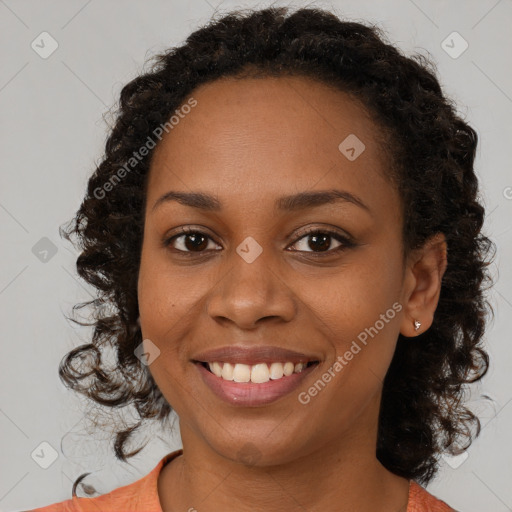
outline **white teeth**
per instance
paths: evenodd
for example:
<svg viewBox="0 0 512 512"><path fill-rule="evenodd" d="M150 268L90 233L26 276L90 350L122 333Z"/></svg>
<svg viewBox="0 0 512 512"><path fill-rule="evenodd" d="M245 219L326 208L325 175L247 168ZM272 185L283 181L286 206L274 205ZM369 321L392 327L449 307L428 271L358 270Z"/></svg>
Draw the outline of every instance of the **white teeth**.
<svg viewBox="0 0 512 512"><path fill-rule="evenodd" d="M214 363L209 363L210 370L218 377L221 377L222 373L222 368L221 364L217 362L212 362Z"/></svg>
<svg viewBox="0 0 512 512"><path fill-rule="evenodd" d="M236 382L249 382L251 379L251 366L244 364L235 364L233 371L233 380Z"/></svg>
<svg viewBox="0 0 512 512"><path fill-rule="evenodd" d="M224 363L222 368L221 377L225 380L233 381L233 374L234 366L229 363Z"/></svg>
<svg viewBox="0 0 512 512"><path fill-rule="evenodd" d="M269 369L266 363L261 363L252 366L250 380L254 383L264 383L269 381ZM273 363L276 364L281 364L279 363Z"/></svg>
<svg viewBox="0 0 512 512"><path fill-rule="evenodd" d="M276 380L282 378L284 374L284 369L283 364L276 362L277 363L272 363L270 367L270 379Z"/></svg>
<svg viewBox="0 0 512 512"><path fill-rule="evenodd" d="M304 369L305 365L302 363L296 363L294 369L295 373L299 373Z"/></svg>
<svg viewBox="0 0 512 512"><path fill-rule="evenodd" d="M256 383L264 383L270 380L278 380L284 377L290 376L294 373L300 373L307 367L306 363L299 363L295 364L291 362L274 362L269 365L266 363L260 363L253 365L241 364L239 363L235 364L219 362L208 363L209 370L218 377L225 380L245 383L249 382Z"/></svg>
<svg viewBox="0 0 512 512"><path fill-rule="evenodd" d="M284 371L284 375L287 376L291 375L294 371L294 364L290 362L286 362L284 365L283 369Z"/></svg>

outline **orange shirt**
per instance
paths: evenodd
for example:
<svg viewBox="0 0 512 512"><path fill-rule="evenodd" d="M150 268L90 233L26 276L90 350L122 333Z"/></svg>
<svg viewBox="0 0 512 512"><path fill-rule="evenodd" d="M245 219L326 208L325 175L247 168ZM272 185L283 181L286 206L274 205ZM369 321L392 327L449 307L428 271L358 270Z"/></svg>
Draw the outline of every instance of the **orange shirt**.
<svg viewBox="0 0 512 512"><path fill-rule="evenodd" d="M26 512L163 512L159 500L157 486L158 476L164 465L182 453L182 448L163 457L157 465L149 474L133 483L116 489L106 494L93 498L73 497L72 499L28 511ZM407 512L456 512L442 501L436 498L411 479Z"/></svg>

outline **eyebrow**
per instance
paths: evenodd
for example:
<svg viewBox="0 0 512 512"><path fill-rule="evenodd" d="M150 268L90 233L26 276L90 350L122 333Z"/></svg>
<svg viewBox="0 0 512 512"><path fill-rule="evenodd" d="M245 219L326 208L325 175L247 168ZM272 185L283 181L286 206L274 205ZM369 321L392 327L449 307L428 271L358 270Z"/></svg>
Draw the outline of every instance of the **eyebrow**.
<svg viewBox="0 0 512 512"><path fill-rule="evenodd" d="M281 211L295 211L315 207L340 201L349 202L369 212L369 207L357 196L349 192L335 189L330 190L303 192L278 198L275 203L275 208ZM205 193L197 192L187 192L169 191L160 197L155 203L152 209L153 212L157 207L166 202L175 201L185 206L199 209L205 211L213 211L217 212L222 210L222 203L214 196Z"/></svg>

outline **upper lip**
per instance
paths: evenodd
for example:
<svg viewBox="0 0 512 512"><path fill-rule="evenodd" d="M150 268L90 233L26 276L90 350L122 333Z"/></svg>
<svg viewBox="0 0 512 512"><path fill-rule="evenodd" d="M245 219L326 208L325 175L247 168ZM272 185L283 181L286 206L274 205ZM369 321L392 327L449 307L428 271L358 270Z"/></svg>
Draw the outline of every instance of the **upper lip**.
<svg viewBox="0 0 512 512"><path fill-rule="evenodd" d="M306 354L273 346L259 346L255 347L233 346L226 346L208 350L195 355L192 360L196 362L224 362L246 364L251 365L259 363L285 362L300 363L304 363L321 360L318 356Z"/></svg>

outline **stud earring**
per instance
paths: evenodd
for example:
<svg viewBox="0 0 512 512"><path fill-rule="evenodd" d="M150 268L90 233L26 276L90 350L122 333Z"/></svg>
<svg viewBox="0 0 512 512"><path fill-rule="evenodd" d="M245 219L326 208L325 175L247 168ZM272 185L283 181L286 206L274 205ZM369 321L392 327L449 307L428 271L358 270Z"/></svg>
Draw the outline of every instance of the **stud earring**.
<svg viewBox="0 0 512 512"><path fill-rule="evenodd" d="M414 328L416 331L420 328L421 324L422 323L417 320L415 320L414 323Z"/></svg>

